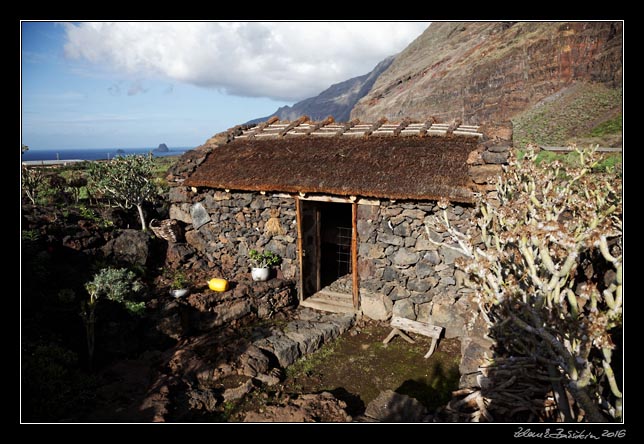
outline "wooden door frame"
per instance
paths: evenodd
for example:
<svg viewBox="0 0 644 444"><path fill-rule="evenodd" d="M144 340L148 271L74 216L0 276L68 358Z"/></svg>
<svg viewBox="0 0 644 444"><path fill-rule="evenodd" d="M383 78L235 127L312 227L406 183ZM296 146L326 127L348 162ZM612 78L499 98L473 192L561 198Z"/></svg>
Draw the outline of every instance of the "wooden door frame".
<svg viewBox="0 0 644 444"><path fill-rule="evenodd" d="M352 220L351 259L352 271L352 299L355 311L360 309L359 285L358 260L358 244L357 215L358 203L354 200L346 199L335 199L331 200L313 199L302 198L301 196L295 196L297 232L298 237L297 242L299 275L298 284L299 301L302 302L304 298L304 268L303 253L302 200L321 201L333 201L343 203L351 204ZM316 260L316 278L317 286L320 287L320 256ZM317 226L316 230L320 230L320 213L318 209L316 212L316 222ZM318 242L320 241L318 232ZM318 247L318 256L320 252Z"/></svg>
<svg viewBox="0 0 644 444"><path fill-rule="evenodd" d="M302 225L301 204L300 199L297 195L295 198L296 210L297 236L298 234L297 243L297 252L299 272L298 287L298 296L299 302L302 302L304 298L304 277L303 273L304 269L303 260L303 234Z"/></svg>
<svg viewBox="0 0 644 444"><path fill-rule="evenodd" d="M352 202L352 240L351 244L352 276L352 296L354 309L357 311L360 309L359 286L358 263L358 242L357 219L357 209L358 205L356 202Z"/></svg>

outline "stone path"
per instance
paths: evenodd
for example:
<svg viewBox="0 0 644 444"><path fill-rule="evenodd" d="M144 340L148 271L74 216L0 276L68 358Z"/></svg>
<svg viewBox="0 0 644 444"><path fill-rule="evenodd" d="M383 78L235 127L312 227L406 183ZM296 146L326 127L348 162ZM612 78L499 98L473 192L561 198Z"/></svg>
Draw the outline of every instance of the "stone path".
<svg viewBox="0 0 644 444"><path fill-rule="evenodd" d="M349 329L355 323L355 314L328 313L324 314L310 309L300 309L296 319L288 323L284 329L266 338L255 341L253 345L267 354L270 358L274 357L283 369L292 364L298 359L317 350L324 344L336 338Z"/></svg>
<svg viewBox="0 0 644 444"><path fill-rule="evenodd" d="M229 401L241 398L254 389L253 379L270 386L278 384L282 375L282 370L306 355L315 352L323 345L335 339L352 327L355 322L356 314L328 313L323 313L307 308L303 308L297 311L296 319L292 320L284 328L272 328L271 335L254 341L244 352L240 357L237 363L239 373L250 378L240 386L224 390L223 399Z"/></svg>

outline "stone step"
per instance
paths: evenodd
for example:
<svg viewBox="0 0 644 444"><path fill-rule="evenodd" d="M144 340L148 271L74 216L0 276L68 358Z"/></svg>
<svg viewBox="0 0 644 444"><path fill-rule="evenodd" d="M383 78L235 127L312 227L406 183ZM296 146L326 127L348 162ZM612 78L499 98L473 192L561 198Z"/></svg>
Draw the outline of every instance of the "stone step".
<svg viewBox="0 0 644 444"><path fill-rule="evenodd" d="M330 299L309 297L300 303L300 306L305 307L312 308L318 310L326 311L336 313L354 313L356 312L351 302L347 303L343 301L337 301Z"/></svg>
<svg viewBox="0 0 644 444"><path fill-rule="evenodd" d="M281 330L272 335L253 342L253 346L259 350L249 348L244 354L242 369L247 376L254 376L258 373L264 373L268 370L269 360L264 358L261 352L257 354L260 349L269 355L273 355L281 367L285 368L292 364L300 358L317 350L324 344L336 338L348 330L354 323L356 318L354 313L346 314L319 314L311 310L301 310L300 318L290 322Z"/></svg>
<svg viewBox="0 0 644 444"><path fill-rule="evenodd" d="M333 291L331 290L323 289L311 296L311 297L315 298L328 299L336 301L344 302L352 305L352 296L351 294Z"/></svg>

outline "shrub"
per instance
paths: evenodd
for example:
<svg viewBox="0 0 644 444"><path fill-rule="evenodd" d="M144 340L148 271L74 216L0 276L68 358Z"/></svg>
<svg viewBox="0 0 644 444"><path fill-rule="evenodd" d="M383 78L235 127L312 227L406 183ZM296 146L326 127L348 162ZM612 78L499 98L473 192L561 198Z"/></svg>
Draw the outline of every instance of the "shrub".
<svg viewBox="0 0 644 444"><path fill-rule="evenodd" d="M190 282L182 271L178 271L174 273L174 277L171 284L171 288L174 289L181 289L188 288L190 284Z"/></svg>
<svg viewBox="0 0 644 444"><path fill-rule="evenodd" d="M95 345L95 338L96 308L99 301L103 299L108 299L123 304L126 309L131 313L136 314L141 314L145 307L144 302L135 302L129 299L144 288L134 273L124 268L119 269L111 268L104 268L94 275L93 280L85 284L85 288L89 295L89 300L82 304L81 316L85 324L86 328L87 341L89 361L91 365L93 357Z"/></svg>
<svg viewBox="0 0 644 444"><path fill-rule="evenodd" d="M252 268L263 268L272 266L277 265L281 263L281 258L276 254L270 251L259 252L253 249L249 251L249 260Z"/></svg>
<svg viewBox="0 0 644 444"><path fill-rule="evenodd" d="M529 150L521 162L513 161L505 177L497 187L499 203L480 201L480 225L482 244L473 246L470 236L456 231L445 222L447 229L468 259L457 259L457 265L469 274L474 283L482 315L496 344L497 359L503 355L511 360L523 357L551 371L546 372L561 380L565 389L556 394L561 397L560 409L568 410L566 399L569 394L576 401L577 415L566 412L568 421L580 417L593 422L605 422L608 417L619 421L622 416L622 393L613 370L613 355L622 324L622 193L621 176L593 173L601 158L592 150L576 150L579 162L563 168L561 163L554 161L545 168L537 167L534 151Z"/></svg>
<svg viewBox="0 0 644 444"><path fill-rule="evenodd" d="M142 230L146 230L147 228L143 207L144 203L153 199L157 192L157 188L153 180L152 172L154 164L151 156L143 155L134 155L130 156L118 156L107 162L91 162L89 169L89 184L93 195L102 194L117 206L126 209L137 208Z"/></svg>
<svg viewBox="0 0 644 444"><path fill-rule="evenodd" d="M45 176L41 168L30 168L23 165L21 172L21 187L23 192L33 205L36 205L36 200L43 186Z"/></svg>

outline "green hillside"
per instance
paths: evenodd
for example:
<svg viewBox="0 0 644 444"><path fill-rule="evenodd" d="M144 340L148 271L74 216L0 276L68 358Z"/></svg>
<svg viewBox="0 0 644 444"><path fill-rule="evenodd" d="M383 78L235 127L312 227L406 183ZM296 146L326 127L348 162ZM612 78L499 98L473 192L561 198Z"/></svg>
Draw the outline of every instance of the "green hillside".
<svg viewBox="0 0 644 444"><path fill-rule="evenodd" d="M602 146L622 146L622 89L612 89L600 84L592 84L579 82L543 100L536 105L519 114L513 119L514 129L514 146L523 147L530 143L549 146L564 146L574 143L581 145L598 144Z"/></svg>

